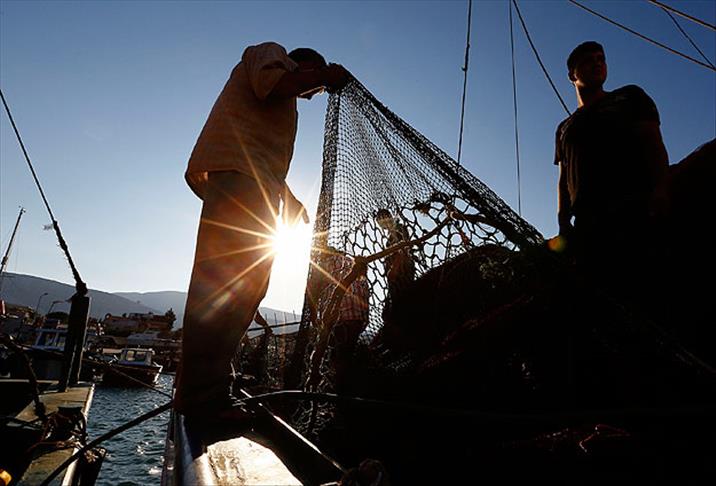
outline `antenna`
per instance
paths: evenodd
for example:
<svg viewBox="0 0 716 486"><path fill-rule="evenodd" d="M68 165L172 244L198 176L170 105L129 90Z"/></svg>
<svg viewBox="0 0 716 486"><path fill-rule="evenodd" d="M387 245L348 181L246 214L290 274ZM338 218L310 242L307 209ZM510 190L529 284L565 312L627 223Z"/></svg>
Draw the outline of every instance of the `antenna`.
<svg viewBox="0 0 716 486"><path fill-rule="evenodd" d="M2 288L2 284L9 257L10 252L12 248L13 244L19 225L22 215L27 211L22 207L20 207L20 210L12 233L9 241L7 249L0 263L0 292Z"/></svg>

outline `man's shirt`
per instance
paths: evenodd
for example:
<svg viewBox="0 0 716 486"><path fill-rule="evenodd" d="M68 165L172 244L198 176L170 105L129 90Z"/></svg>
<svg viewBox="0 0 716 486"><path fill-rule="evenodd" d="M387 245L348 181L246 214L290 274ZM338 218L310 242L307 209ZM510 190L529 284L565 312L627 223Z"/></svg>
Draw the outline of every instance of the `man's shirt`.
<svg viewBox="0 0 716 486"><path fill-rule="evenodd" d="M656 161L645 160L643 145L654 141L644 139L638 125L643 122L659 122L659 115L653 100L640 88L634 85L628 85L608 93L593 104L579 109L559 124L556 134L555 164L561 164L566 174L569 194L573 215L584 209L591 210L610 211L632 201L641 201L649 195L655 184L650 175L654 173L652 166Z"/></svg>
<svg viewBox="0 0 716 486"><path fill-rule="evenodd" d="M365 274L360 275L348 286L340 304L337 322L353 320L362 321L367 325L369 316L369 284ZM353 266L353 260L345 255L339 254L323 255L322 264L326 266L328 271L336 282L330 282L333 284L328 286L329 292L327 295L327 300L332 296L336 283L339 282L349 274Z"/></svg>
<svg viewBox="0 0 716 486"><path fill-rule="evenodd" d="M285 98L269 98L268 96L284 74L297 69L297 64L289 58L284 47L272 42L266 42L246 49L214 105L192 152L185 177L192 190L202 199L209 171L237 171L255 178L271 193L277 194L283 186L293 152L298 118L295 97Z"/></svg>

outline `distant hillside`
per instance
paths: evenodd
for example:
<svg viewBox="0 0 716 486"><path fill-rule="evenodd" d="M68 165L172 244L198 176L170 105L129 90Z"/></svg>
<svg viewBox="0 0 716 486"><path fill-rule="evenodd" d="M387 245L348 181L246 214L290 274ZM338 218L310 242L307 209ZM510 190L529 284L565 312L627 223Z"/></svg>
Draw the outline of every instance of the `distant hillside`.
<svg viewBox="0 0 716 486"><path fill-rule="evenodd" d="M161 291L141 293L135 292L125 292L111 293L90 289L89 293L91 300L90 316L101 319L108 313L116 315L134 312L163 314L172 307L177 317L173 328L181 327L184 314L186 292L172 291ZM38 311L43 314L48 312L51 307L53 311L69 311L69 303L64 302L74 294L74 286L48 279L22 274L6 273L2 284L2 298L8 303L26 306L34 309L40 300ZM298 315L266 307L260 307L259 311L271 325L292 322L301 319ZM284 332L290 328L278 328L277 333ZM44 292L49 293L39 299ZM255 322L251 328L259 326ZM54 304L53 301L63 301Z"/></svg>
<svg viewBox="0 0 716 486"><path fill-rule="evenodd" d="M11 273L7 272L4 277L2 287L2 297L7 303L26 306L35 309L39 302L38 312L45 314L50 310L69 312L70 304L66 302L75 292L74 286L48 279L28 275ZM159 309L145 305L136 302L111 293L90 289L88 294L91 298L90 315L101 320L108 312L119 316L124 313L137 312L145 313L150 312L163 314L167 309ZM47 295L42 296L46 291Z"/></svg>
<svg viewBox="0 0 716 486"><path fill-rule="evenodd" d="M158 291L154 292L139 293L135 292L118 292L114 294L127 299L137 304L149 306L155 309L160 309L162 313L171 307L177 316L177 320L174 327L181 327L185 310L186 292L172 291ZM260 307L259 311L271 325L289 322L293 322L300 319L300 315L295 315L291 313L266 307Z"/></svg>
<svg viewBox="0 0 716 486"><path fill-rule="evenodd" d="M183 320L186 296L186 292L174 291L158 291L154 292L141 293L135 292L117 292L113 294L131 301L137 304L146 306L160 310L162 314L171 308L178 317L174 325L175 328L180 327Z"/></svg>

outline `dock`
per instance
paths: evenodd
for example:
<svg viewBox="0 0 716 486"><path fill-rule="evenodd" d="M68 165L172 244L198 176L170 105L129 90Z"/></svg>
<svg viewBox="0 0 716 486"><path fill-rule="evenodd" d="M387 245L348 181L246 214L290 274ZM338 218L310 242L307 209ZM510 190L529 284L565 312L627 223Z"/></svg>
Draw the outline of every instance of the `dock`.
<svg viewBox="0 0 716 486"><path fill-rule="evenodd" d="M50 449L37 446L32 453L25 452L42 438L42 428L32 400L28 381L20 379L0 379L0 394L3 398L0 410L5 417L15 417L0 427L2 438L0 442L0 468L5 469L13 478L15 485L37 485L42 483L58 466L64 462L81 447L79 443L72 447ZM58 391L57 381L39 380L38 385L40 393L39 398L45 408L46 416L56 412L61 408L80 410L86 421L94 393L94 384L82 383L68 388L63 392ZM75 461L51 484L67 486L89 478L85 474L96 475L98 471L91 472L84 469ZM40 427L28 427L28 423L38 423Z"/></svg>

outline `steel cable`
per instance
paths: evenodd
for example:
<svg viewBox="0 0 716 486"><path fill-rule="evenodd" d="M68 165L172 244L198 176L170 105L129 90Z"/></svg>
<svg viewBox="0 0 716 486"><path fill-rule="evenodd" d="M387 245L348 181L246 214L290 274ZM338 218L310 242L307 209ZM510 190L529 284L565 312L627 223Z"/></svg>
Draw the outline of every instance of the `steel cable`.
<svg viewBox="0 0 716 486"><path fill-rule="evenodd" d="M512 69L513 105L514 111L514 122L515 140L516 160L517 185L518 205L518 213L521 217L521 188L520 165L519 135L518 124L518 107L516 81L515 61L514 42L513 28L512 11L512 3L509 3L509 22Z"/></svg>
<svg viewBox="0 0 716 486"><path fill-rule="evenodd" d="M72 258L69 249L60 229L59 224L55 218L41 185L31 161L13 117L5 97L0 88L0 99L1 99L25 159L31 172L32 176L41 196L52 222L52 225L58 239L59 244L67 259L71 269L75 283L76 290L78 295L82 296L86 295L88 290L86 284L81 278Z"/></svg>
<svg viewBox="0 0 716 486"><path fill-rule="evenodd" d="M601 14L581 4L575 0L568 0L569 2L582 9L616 26L638 37L666 50L671 53L677 55L697 64L713 71L716 71L716 68L710 65L700 61L686 54L671 48L632 29Z"/></svg>
<svg viewBox="0 0 716 486"><path fill-rule="evenodd" d="M712 68L716 68L714 65L702 51L698 46L680 25L677 20L666 8L661 8L667 16L668 15L676 27L681 33L691 44L698 52L702 57Z"/></svg>
<svg viewBox="0 0 716 486"><path fill-rule="evenodd" d="M715 31L716 31L716 26L708 23L704 21L685 13L663 3L656 0L647 0L648 2L653 4L665 10L671 11L691 21Z"/></svg>
<svg viewBox="0 0 716 486"><path fill-rule="evenodd" d="M535 56L543 72L554 92L558 98L562 106L567 114L570 115L571 113L556 87L552 79L542 61L530 35L516 0L512 0L513 3L524 32Z"/></svg>
<svg viewBox="0 0 716 486"><path fill-rule="evenodd" d="M460 165L463 137L465 110L466 95L468 75L469 55L471 31L471 22L472 0L469 0L467 26L467 34L464 65L461 70L464 72L463 88L461 106L460 126L459 133L459 140L457 156L457 163Z"/></svg>

